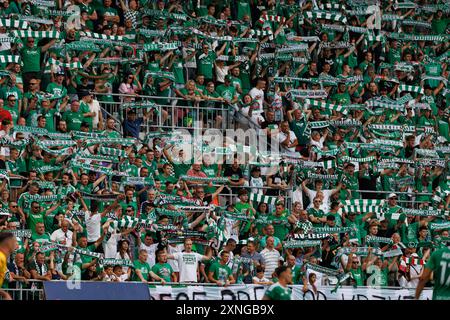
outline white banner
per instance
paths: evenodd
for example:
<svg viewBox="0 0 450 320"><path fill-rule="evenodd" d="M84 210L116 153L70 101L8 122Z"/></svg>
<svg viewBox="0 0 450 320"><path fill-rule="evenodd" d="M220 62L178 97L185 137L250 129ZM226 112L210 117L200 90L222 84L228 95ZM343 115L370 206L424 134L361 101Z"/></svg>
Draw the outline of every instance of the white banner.
<svg viewBox="0 0 450 320"><path fill-rule="evenodd" d="M152 299L157 300L261 300L268 286L248 284L250 285L237 285L228 287L202 286L182 286L178 287L164 286L156 286L149 289ZM295 300L414 300L415 289L397 289L393 288L385 289L381 289L366 287L355 288L351 287L341 287L335 292L330 292L335 288L330 286L319 287L316 293L312 291L303 292L301 285L296 285L291 287L293 288L292 299ZM432 289L425 289L422 294L421 300L431 300L432 296Z"/></svg>

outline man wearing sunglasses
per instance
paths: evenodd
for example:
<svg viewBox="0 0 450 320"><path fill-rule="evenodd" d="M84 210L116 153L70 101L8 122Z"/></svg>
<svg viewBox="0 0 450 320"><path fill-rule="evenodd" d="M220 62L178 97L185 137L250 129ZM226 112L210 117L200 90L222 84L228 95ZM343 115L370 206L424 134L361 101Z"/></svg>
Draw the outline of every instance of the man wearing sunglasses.
<svg viewBox="0 0 450 320"><path fill-rule="evenodd" d="M53 39L43 46L39 46L35 45L35 39L30 37L26 39L25 45L20 49L20 53L23 63L23 80L25 88L29 88L29 82L33 79L41 79L41 68L40 64L41 58L41 54L47 51L56 41L56 39Z"/></svg>

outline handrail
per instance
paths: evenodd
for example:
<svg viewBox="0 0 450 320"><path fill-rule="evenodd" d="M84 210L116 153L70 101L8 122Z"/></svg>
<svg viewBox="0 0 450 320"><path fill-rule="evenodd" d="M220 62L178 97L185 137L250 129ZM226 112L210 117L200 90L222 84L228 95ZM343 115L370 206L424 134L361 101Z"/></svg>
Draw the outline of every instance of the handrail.
<svg viewBox="0 0 450 320"><path fill-rule="evenodd" d="M202 286L217 287L218 285L214 283L190 282L166 282L163 284L160 282L150 281L145 284L151 285L174 286ZM407 288L399 286L398 287L392 286L381 286L375 288L380 289L392 289L394 290L409 289L413 290L415 288ZM101 281L77 280L49 280L52 282L68 282L79 281L80 283L87 282L103 282ZM232 287L245 286L250 284L242 283L229 284L228 287ZM125 283L136 284L143 283L138 281L125 281ZM318 286L318 288L334 288L334 286L321 285L323 286ZM371 289L374 287L366 286L358 286L358 288L365 289ZM35 280L29 279L28 281L39 282L43 283L48 281L39 280ZM289 285L289 287L299 287L304 285L294 285ZM354 287L351 285L347 285L343 284L344 287ZM30 289L22 288L25 290L32 290ZM107 282L110 283L117 283L115 282ZM264 286L270 286L268 285L261 285ZM430 286L425 288L431 288Z"/></svg>
<svg viewBox="0 0 450 320"><path fill-rule="evenodd" d="M132 94L112 93L100 93L94 92L91 94L96 95L104 95L113 96L124 97L135 98L154 99L166 99L179 100L192 101L192 99L186 99L182 97L172 96L166 97L168 96L153 96L137 94ZM195 101L211 101L211 100L200 98L199 98Z"/></svg>

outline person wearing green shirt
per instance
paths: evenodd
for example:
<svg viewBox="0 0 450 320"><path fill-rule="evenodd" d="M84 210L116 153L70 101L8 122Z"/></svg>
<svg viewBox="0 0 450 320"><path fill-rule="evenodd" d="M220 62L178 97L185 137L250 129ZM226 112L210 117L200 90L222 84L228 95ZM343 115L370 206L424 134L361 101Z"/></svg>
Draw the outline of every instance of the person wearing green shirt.
<svg viewBox="0 0 450 320"><path fill-rule="evenodd" d="M198 74L204 75L206 83L213 80L213 75L214 63L217 57L218 56L222 55L228 42L224 42L224 43L220 49L217 53L210 50L210 45L206 44L207 43L203 44L201 53L198 55L197 60Z"/></svg>
<svg viewBox="0 0 450 320"><path fill-rule="evenodd" d="M275 269L275 273L278 281L269 287L266 291L264 295L262 300L291 300L292 289L287 286L288 284L292 283L292 270L287 266L282 266Z"/></svg>
<svg viewBox="0 0 450 320"><path fill-rule="evenodd" d="M450 247L445 247L440 249L439 249L432 253L424 269L418 285L416 289L415 298L419 300L421 293L427 282L431 280L431 276L433 272L434 283L432 300L450 300Z"/></svg>
<svg viewBox="0 0 450 320"><path fill-rule="evenodd" d="M361 267L359 259L354 253L356 252L356 248L353 248L351 252L349 253L348 258L347 264L345 268L345 271L351 273L353 281L355 282L356 286L364 286L365 278L365 272L367 264L365 261Z"/></svg>
<svg viewBox="0 0 450 320"><path fill-rule="evenodd" d="M24 88L29 88L29 83L31 79L41 79L41 73L40 75L41 67L40 65L41 61L41 54L47 51L51 47L55 44L56 40L57 39L53 39L46 44L42 46L35 46L35 39L29 36L26 40L26 45L21 48L20 51L21 59L23 63L23 78Z"/></svg>
<svg viewBox="0 0 450 320"><path fill-rule="evenodd" d="M80 102L78 101L73 101L71 104L70 110L63 113L63 120L66 121L67 125L67 130L70 131L80 131L81 125L85 118L84 117L80 110Z"/></svg>
<svg viewBox="0 0 450 320"><path fill-rule="evenodd" d="M404 222L406 220L406 216L404 213L400 213L402 208L397 205L398 196L394 193L390 193L388 197L388 202L386 210L384 216L385 218L388 222L388 228L392 229L396 232L400 226L400 224Z"/></svg>
<svg viewBox="0 0 450 320"><path fill-rule="evenodd" d="M56 132L55 115L58 111L55 107L53 107L48 99L46 99L41 101L41 107L40 111L41 115L45 117L46 121L46 124L45 129L46 129L50 132ZM65 104L66 103L64 103L60 105L64 108Z"/></svg>
<svg viewBox="0 0 450 320"><path fill-rule="evenodd" d="M219 95L223 98L224 98L226 102L231 103L236 103L238 101L238 97L236 93L236 89L232 84L231 82L232 78L230 75L226 75L224 84L219 85L216 90Z"/></svg>
<svg viewBox="0 0 450 320"><path fill-rule="evenodd" d="M51 240L50 236L48 232L46 232L46 228L43 222L37 222L35 225L35 230L32 230L31 241L32 243L37 242L41 244L41 245L48 242L51 242Z"/></svg>
<svg viewBox="0 0 450 320"><path fill-rule="evenodd" d="M92 101L92 97L89 91L82 91L79 95L81 99L80 102L80 107L79 111L83 116L83 121L87 123L89 126L89 131L93 131L93 118L97 116L96 113L91 111L88 102Z"/></svg>
<svg viewBox="0 0 450 320"><path fill-rule="evenodd" d="M268 217L269 222L273 225L275 230L275 234L274 235L282 241L283 241L289 232L289 225L288 218L289 214L285 209L284 203L280 202L276 203L276 208L274 213Z"/></svg>
<svg viewBox="0 0 450 320"><path fill-rule="evenodd" d="M441 34L445 33L446 28L450 21L448 17L449 16L444 16L443 12L440 8L433 17L432 22L432 30L434 34Z"/></svg>
<svg viewBox="0 0 450 320"><path fill-rule="evenodd" d="M59 100L67 96L67 90L63 84L65 79L65 73L62 71L60 71L56 74L56 78L54 82L49 83L46 89L46 92L51 94L54 97L58 99L54 99L53 104L53 106L56 105Z"/></svg>
<svg viewBox="0 0 450 320"><path fill-rule="evenodd" d="M326 216L324 212L320 207L322 205L322 201L319 197L315 197L313 200L313 207L307 210L309 218L309 219L313 224L314 227L322 227L325 222L326 224Z"/></svg>
<svg viewBox="0 0 450 320"><path fill-rule="evenodd" d="M236 282L232 274L232 270L228 266L227 264L230 257L230 253L224 250L221 253L219 261L213 263L209 269L208 274L208 279L210 283L215 283L219 286L227 286Z"/></svg>
<svg viewBox="0 0 450 320"><path fill-rule="evenodd" d="M39 223L45 224L44 223L45 212L41 211L41 207L39 203L35 201L34 200L31 204L31 210L27 215L27 224L28 228L32 230L36 230L36 224Z"/></svg>
<svg viewBox="0 0 450 320"><path fill-rule="evenodd" d="M140 249L142 250L139 250L139 254L138 259L134 261L134 271L132 279L132 281L137 281L147 283L149 280L149 276L151 272L151 269L147 261L148 252L144 249Z"/></svg>
<svg viewBox="0 0 450 320"><path fill-rule="evenodd" d="M170 281L176 282L176 277L173 270L171 266L167 261L167 254L165 250L158 250L156 253L157 261L158 261L152 268L152 272L166 282L172 282Z"/></svg>
<svg viewBox="0 0 450 320"><path fill-rule="evenodd" d="M298 140L299 145L304 146L308 144L310 139L308 135L305 132L308 125L308 118L309 114L304 114L301 109L294 109L287 112L287 116L290 128L294 133Z"/></svg>
<svg viewBox="0 0 450 320"><path fill-rule="evenodd" d="M235 210L240 214L247 215L245 216L251 217L250 218L255 216L256 212L251 203L249 203L249 198L248 191L245 189L240 189L238 193L238 197L240 201L235 204ZM240 232L241 234L245 234L249 231L251 224L249 221L241 221Z"/></svg>

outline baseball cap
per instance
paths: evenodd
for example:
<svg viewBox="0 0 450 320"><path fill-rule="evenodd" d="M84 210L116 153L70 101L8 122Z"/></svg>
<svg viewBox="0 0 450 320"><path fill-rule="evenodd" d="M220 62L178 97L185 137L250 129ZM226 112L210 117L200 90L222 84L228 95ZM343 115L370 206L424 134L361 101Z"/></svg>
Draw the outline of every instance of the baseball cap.
<svg viewBox="0 0 450 320"><path fill-rule="evenodd" d="M390 193L388 197L388 199L396 197L397 198L398 197L397 194L393 193Z"/></svg>

